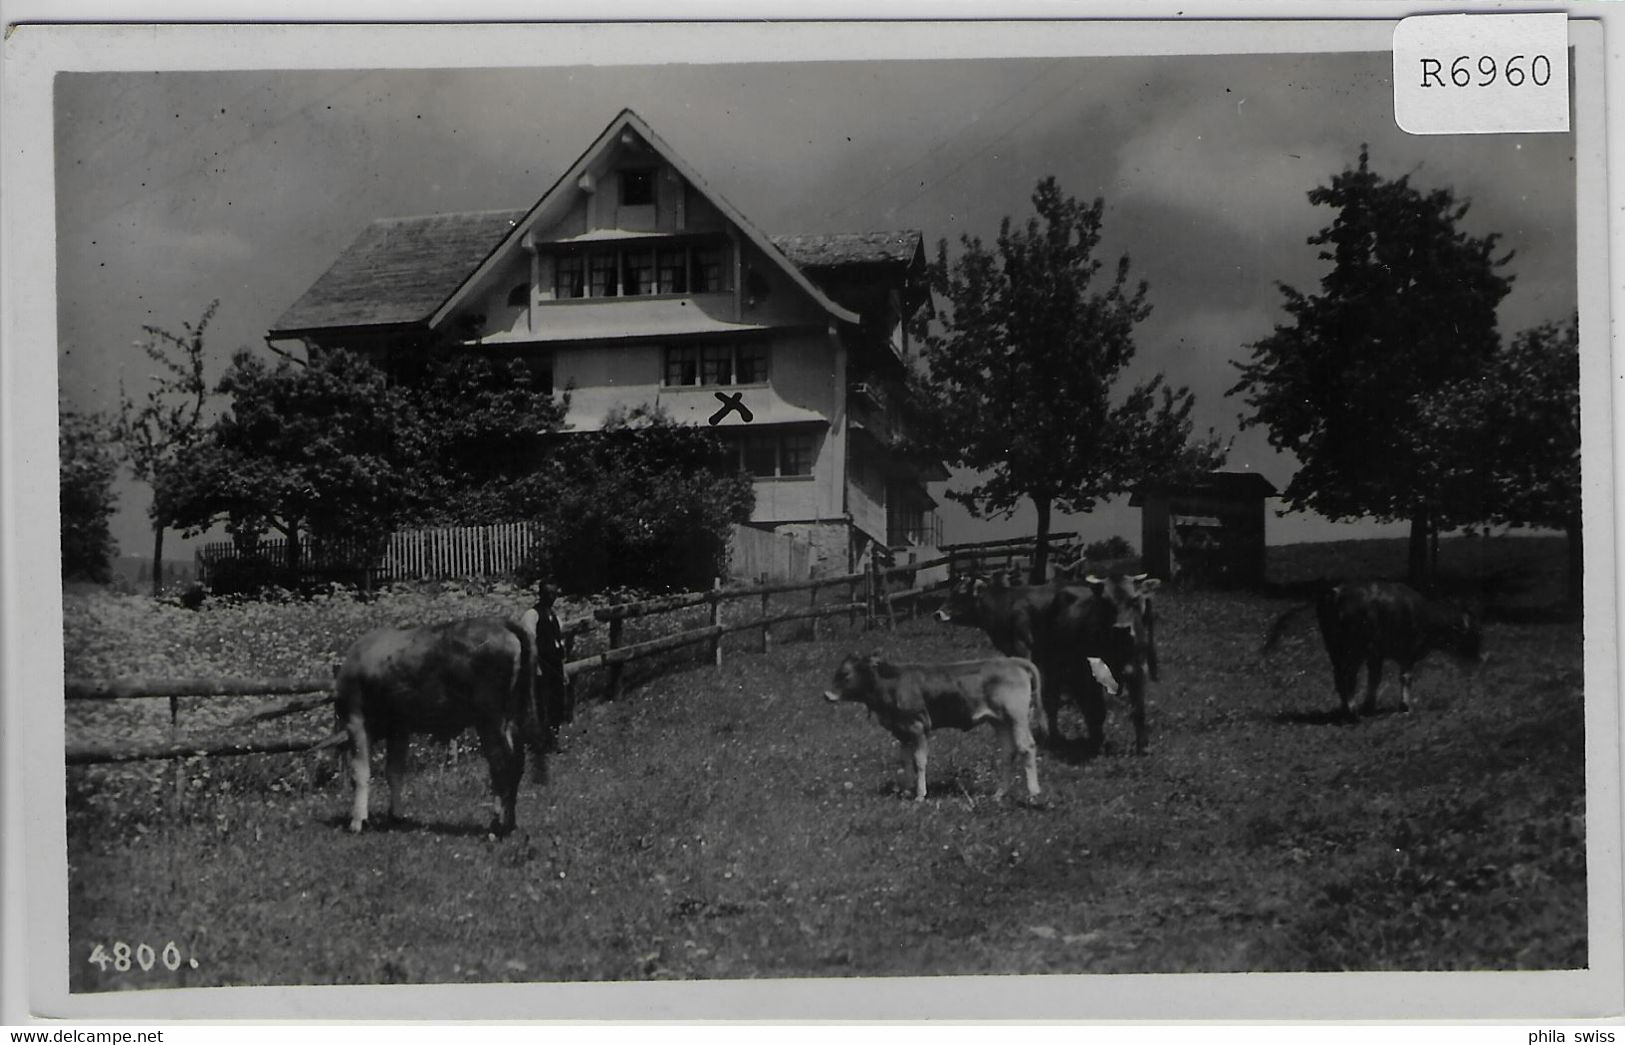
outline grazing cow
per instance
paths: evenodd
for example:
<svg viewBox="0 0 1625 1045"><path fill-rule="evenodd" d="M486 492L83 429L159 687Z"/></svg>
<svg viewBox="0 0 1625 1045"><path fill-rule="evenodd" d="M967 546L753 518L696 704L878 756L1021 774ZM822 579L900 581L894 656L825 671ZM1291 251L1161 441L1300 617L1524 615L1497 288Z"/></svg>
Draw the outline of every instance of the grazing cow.
<svg viewBox="0 0 1625 1045"><path fill-rule="evenodd" d="M1333 667L1334 681L1345 717L1355 718L1352 702L1362 664L1366 669L1366 693L1360 709L1364 714L1374 713L1385 660L1393 660L1400 668L1400 710L1409 711L1413 667L1432 650L1448 652L1467 665L1477 665L1483 661L1480 624L1472 613L1426 597L1401 582L1361 581L1325 585L1314 602L1318 623ZM1264 646L1267 653L1280 639L1290 618L1306 607L1298 606L1279 615Z"/></svg>
<svg viewBox="0 0 1625 1045"><path fill-rule="evenodd" d="M1058 580L1041 585L1007 586L1000 581L971 576L958 580L946 604L936 615L938 621L980 627L1001 653L1035 659L1046 679L1044 709L1050 736L1059 743L1058 712L1064 697L1069 694L1085 718L1089 753L1100 751L1104 741L1105 694L1121 682L1127 688L1134 712L1137 751L1144 752L1148 743L1144 712L1145 676L1155 659L1150 622L1150 595L1159 583L1141 576L1104 579L1089 576L1081 583Z"/></svg>
<svg viewBox="0 0 1625 1045"><path fill-rule="evenodd" d="M1028 796L1039 795L1033 727L1043 734L1043 718L1034 718L1032 708L1042 693L1039 669L1029 659L999 658L936 665L892 664L873 656L861 657L854 653L846 657L834 675L834 689L824 691L830 702L849 701L864 704L902 744L905 758L914 769L916 802L925 799L929 731L938 728L971 729L985 722L991 723L1010 751L1011 758L1023 767Z"/></svg>
<svg viewBox="0 0 1625 1045"><path fill-rule="evenodd" d="M368 818L371 741L387 740L386 765L391 819L397 815L411 735L428 735L446 741L472 727L478 734L502 813L490 830L503 835L514 828L517 793L524 769L523 735L541 759L546 712L536 704L534 683L535 641L522 624L505 618L485 617L406 629L387 628L368 633L350 647L337 673L335 702L340 731L321 746L348 740L355 793L349 830L359 832ZM545 778L545 763L538 763L538 776Z"/></svg>
<svg viewBox="0 0 1625 1045"><path fill-rule="evenodd" d="M1453 654L1462 661L1474 664L1482 662L1480 625L1471 613L1426 598L1411 588L1398 582L1369 581L1334 585L1317 599L1316 614L1333 665L1335 682L1344 713L1352 715L1351 703L1361 663L1367 668L1367 688L1361 711L1373 713L1384 661L1393 660L1400 668L1400 710L1409 711L1412 672L1416 663L1435 648Z"/></svg>

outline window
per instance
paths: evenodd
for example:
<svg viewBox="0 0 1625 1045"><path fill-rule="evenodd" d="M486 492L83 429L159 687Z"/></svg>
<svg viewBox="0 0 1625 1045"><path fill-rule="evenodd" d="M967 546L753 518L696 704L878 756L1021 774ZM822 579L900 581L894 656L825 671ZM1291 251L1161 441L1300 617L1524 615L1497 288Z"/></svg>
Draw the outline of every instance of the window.
<svg viewBox="0 0 1625 1045"><path fill-rule="evenodd" d="M760 343L749 343L735 346L735 382L739 384L758 384L767 382L767 345Z"/></svg>
<svg viewBox="0 0 1625 1045"><path fill-rule="evenodd" d="M782 435L780 439L780 474L787 476L810 476L813 471L813 465L816 455L816 434L811 432L790 432Z"/></svg>
<svg viewBox="0 0 1625 1045"><path fill-rule="evenodd" d="M749 433L743 441L743 465L746 472L755 477L773 477L777 475L778 436L770 433Z"/></svg>
<svg viewBox="0 0 1625 1045"><path fill-rule="evenodd" d="M707 385L729 385L734 383L733 372L733 351L730 345L706 345L701 347L701 370L700 383Z"/></svg>
<svg viewBox="0 0 1625 1045"><path fill-rule="evenodd" d="M585 296L584 269L584 260L581 254L564 254L555 258L555 297L559 299L581 298Z"/></svg>
<svg viewBox="0 0 1625 1045"><path fill-rule="evenodd" d="M642 295L654 293L655 255L652 250L629 251L624 254L624 277L622 293L627 296Z"/></svg>
<svg viewBox="0 0 1625 1045"><path fill-rule="evenodd" d="M738 438L738 462L744 471L757 478L811 477L816 459L817 433L808 431L747 431Z"/></svg>
<svg viewBox="0 0 1625 1045"><path fill-rule="evenodd" d="M696 293L717 292L727 289L725 278L725 262L726 252L720 248L701 248L692 251L692 291Z"/></svg>
<svg viewBox="0 0 1625 1045"><path fill-rule="evenodd" d="M692 385L697 383L698 373L698 350L690 346L668 346L665 351L665 369L664 384L669 387Z"/></svg>
<svg viewBox="0 0 1625 1045"><path fill-rule="evenodd" d="M647 206L655 203L655 170L627 170L620 173L620 202L622 206Z"/></svg>
<svg viewBox="0 0 1625 1045"><path fill-rule="evenodd" d="M618 267L618 254L611 253L594 253L589 256L589 266L591 297L617 296L618 291L617 271Z"/></svg>
<svg viewBox="0 0 1625 1045"><path fill-rule="evenodd" d="M668 346L665 351L665 385L669 387L681 385L703 385L763 384L768 380L768 346L761 341L677 346Z"/></svg>
<svg viewBox="0 0 1625 1045"><path fill-rule="evenodd" d="M683 248L670 248L658 251L656 293L667 294L679 294L688 292L688 251Z"/></svg>

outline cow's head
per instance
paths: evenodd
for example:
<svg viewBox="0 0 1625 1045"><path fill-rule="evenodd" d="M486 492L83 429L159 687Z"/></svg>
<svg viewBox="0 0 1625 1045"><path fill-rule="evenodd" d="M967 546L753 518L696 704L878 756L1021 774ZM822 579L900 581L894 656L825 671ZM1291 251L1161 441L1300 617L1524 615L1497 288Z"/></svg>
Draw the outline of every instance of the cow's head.
<svg viewBox="0 0 1625 1045"><path fill-rule="evenodd" d="M1132 575L1114 575L1104 578L1089 574L1084 581L1107 609L1113 631L1121 637L1136 656L1145 652L1149 639L1147 620L1151 611L1150 598L1160 585L1160 581L1145 574Z"/></svg>
<svg viewBox="0 0 1625 1045"><path fill-rule="evenodd" d="M877 654L863 656L854 652L847 655L835 672L832 689L824 690L824 698L830 702L853 701L866 703L866 697L874 688L875 680L881 669L881 661Z"/></svg>
<svg viewBox="0 0 1625 1045"><path fill-rule="evenodd" d="M979 574L968 574L957 578L952 584L947 601L933 616L939 623L979 625L982 615L980 603L982 594L990 588L995 586L995 582Z"/></svg>

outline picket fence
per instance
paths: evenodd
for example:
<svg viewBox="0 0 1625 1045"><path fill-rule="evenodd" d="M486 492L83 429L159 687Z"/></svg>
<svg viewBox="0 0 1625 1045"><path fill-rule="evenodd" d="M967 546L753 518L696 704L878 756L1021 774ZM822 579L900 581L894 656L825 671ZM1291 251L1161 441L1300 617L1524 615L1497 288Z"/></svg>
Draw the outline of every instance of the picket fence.
<svg viewBox="0 0 1625 1045"><path fill-rule="evenodd" d="M541 532L535 523L521 522L480 526L447 527L400 531L392 534L381 558L369 569L373 581L503 575L515 572L523 563ZM356 543L311 541L300 548L302 572L314 580L333 574L362 573L369 557ZM285 539L262 540L247 554L230 541L205 544L196 554L198 580L207 586L221 563L252 557L278 565L286 561L287 543Z"/></svg>

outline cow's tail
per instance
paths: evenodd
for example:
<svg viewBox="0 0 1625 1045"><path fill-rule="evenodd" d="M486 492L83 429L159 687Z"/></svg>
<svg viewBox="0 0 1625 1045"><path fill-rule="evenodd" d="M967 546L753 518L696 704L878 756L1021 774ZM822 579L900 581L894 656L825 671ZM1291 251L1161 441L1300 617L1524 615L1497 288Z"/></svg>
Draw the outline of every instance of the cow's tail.
<svg viewBox="0 0 1625 1045"><path fill-rule="evenodd" d="M519 693L519 725L524 745L530 748L533 761L533 779L540 783L547 780L546 756L548 727L547 710L538 699L536 673L537 660L535 635L519 621L508 618L505 623L509 631L514 634L520 644L519 677L515 684Z"/></svg>
<svg viewBox="0 0 1625 1045"><path fill-rule="evenodd" d="M1031 705L1029 711L1029 719L1035 739L1042 744L1047 743L1048 733L1047 717L1044 708L1042 697L1042 676L1040 670L1033 661L1023 658L1011 658L1025 670L1029 676L1031 685Z"/></svg>
<svg viewBox="0 0 1625 1045"><path fill-rule="evenodd" d="M1320 580L1310 585L1309 591L1310 601L1298 604L1284 612L1274 621L1261 650L1265 654L1271 652L1284 636L1295 619L1305 611L1317 607L1336 593L1338 585L1336 581Z"/></svg>

